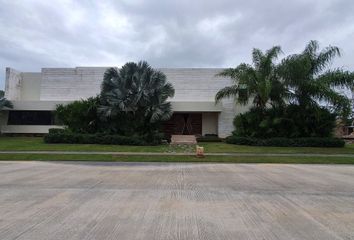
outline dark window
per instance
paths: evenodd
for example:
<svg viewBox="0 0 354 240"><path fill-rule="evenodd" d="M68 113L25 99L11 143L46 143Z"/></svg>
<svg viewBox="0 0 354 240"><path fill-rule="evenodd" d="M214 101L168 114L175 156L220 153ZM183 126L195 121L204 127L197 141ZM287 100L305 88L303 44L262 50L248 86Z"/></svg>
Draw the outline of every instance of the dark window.
<svg viewBox="0 0 354 240"><path fill-rule="evenodd" d="M9 111L8 124L9 125L52 125L53 123L52 111Z"/></svg>

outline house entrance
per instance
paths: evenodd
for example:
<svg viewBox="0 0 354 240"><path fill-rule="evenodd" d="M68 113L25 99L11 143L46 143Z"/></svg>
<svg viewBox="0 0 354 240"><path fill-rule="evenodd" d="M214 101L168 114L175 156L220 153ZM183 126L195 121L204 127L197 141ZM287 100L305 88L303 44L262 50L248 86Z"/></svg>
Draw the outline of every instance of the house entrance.
<svg viewBox="0 0 354 240"><path fill-rule="evenodd" d="M171 118L171 119L164 123L164 124L163 128L166 135L166 136L170 137L172 135L201 135L202 133L202 114L200 113L174 113Z"/></svg>

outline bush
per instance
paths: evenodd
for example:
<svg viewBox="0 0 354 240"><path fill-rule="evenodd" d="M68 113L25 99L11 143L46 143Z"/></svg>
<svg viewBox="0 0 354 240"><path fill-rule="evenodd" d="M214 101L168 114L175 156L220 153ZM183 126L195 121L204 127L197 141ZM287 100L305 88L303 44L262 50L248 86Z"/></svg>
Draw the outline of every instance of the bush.
<svg viewBox="0 0 354 240"><path fill-rule="evenodd" d="M230 144L242 145L259 146L266 146L289 147L344 147L345 143L344 140L336 138L279 138L270 138L264 139L245 137L230 136L226 138L226 142Z"/></svg>
<svg viewBox="0 0 354 240"><path fill-rule="evenodd" d="M255 108L253 108L246 112L235 117L234 122L235 130L232 134L241 137L268 138L278 137L289 138L314 137L331 137L335 126L335 114L330 113L327 109L318 107L303 109L296 105L291 105L281 108L276 108L266 109L265 111Z"/></svg>
<svg viewBox="0 0 354 240"><path fill-rule="evenodd" d="M83 100L75 101L66 105L59 104L56 108L56 117L59 122L64 125L73 132L80 133L94 133L98 131L100 126L100 121L97 113L97 109L99 104L99 97L93 97Z"/></svg>
<svg viewBox="0 0 354 240"><path fill-rule="evenodd" d="M61 128L52 128L50 129L49 130L49 134L55 134L64 133L68 130Z"/></svg>
<svg viewBox="0 0 354 240"><path fill-rule="evenodd" d="M59 143L82 144L103 144L126 145L134 145L138 146L145 145L155 145L161 143L161 139L157 137L152 140L154 141L149 141L143 137L135 136L130 136L130 137L118 135L108 135L100 133L98 134L87 134L73 133L68 131L55 129L55 130L50 129L49 133L44 137L44 143Z"/></svg>
<svg viewBox="0 0 354 240"><path fill-rule="evenodd" d="M197 138L197 142L220 142L224 141L215 134L205 134L207 135L203 136Z"/></svg>

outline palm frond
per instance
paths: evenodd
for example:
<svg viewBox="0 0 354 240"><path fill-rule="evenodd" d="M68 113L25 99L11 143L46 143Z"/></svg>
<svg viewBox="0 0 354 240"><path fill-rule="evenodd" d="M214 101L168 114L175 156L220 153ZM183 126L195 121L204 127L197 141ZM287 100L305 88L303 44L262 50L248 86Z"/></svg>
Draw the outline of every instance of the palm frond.
<svg viewBox="0 0 354 240"><path fill-rule="evenodd" d="M223 88L218 91L215 97L215 102L217 103L221 101L221 100L225 98L229 98L235 96L239 93L239 87L236 85L232 85L234 86L228 86Z"/></svg>
<svg viewBox="0 0 354 240"><path fill-rule="evenodd" d="M339 58L341 55L340 50L338 47L332 46L330 46L326 48L319 53L314 60L313 64L313 68L314 74L316 74L320 72L324 69L329 66L329 65L333 60L334 58L338 56Z"/></svg>
<svg viewBox="0 0 354 240"><path fill-rule="evenodd" d="M348 71L344 71L341 69L337 69L335 70L329 70L322 74L318 76L317 81L324 83L330 86L331 87L345 87L351 89L354 87L354 73Z"/></svg>
<svg viewBox="0 0 354 240"><path fill-rule="evenodd" d="M147 116L151 121L156 122L171 116L172 112L170 104L165 104L167 99L174 96L174 89L172 85L166 81L166 75L159 71L155 71L146 61L141 61L137 63L130 62L124 65L119 71L114 69L108 69L104 76L104 81L102 85L101 98L101 105L98 110L106 117L113 117L121 113L133 115L137 119L141 116ZM142 119L136 121L144 122Z"/></svg>
<svg viewBox="0 0 354 240"><path fill-rule="evenodd" d="M312 40L307 44L306 48L305 46L305 51L304 49L303 54L306 54L314 58L315 57L317 52L319 48L319 44L318 41Z"/></svg>

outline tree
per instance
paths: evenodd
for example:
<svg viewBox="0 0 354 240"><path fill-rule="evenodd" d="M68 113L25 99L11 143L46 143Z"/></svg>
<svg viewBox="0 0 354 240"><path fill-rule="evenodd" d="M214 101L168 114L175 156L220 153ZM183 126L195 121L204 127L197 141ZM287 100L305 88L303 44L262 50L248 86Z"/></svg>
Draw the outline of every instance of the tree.
<svg viewBox="0 0 354 240"><path fill-rule="evenodd" d="M243 105L246 105L250 99L253 99L253 105L258 108L264 111L269 104L275 106L282 105L284 104L283 97L285 94L285 90L277 72L277 68L274 62L281 52L281 48L279 46L275 46L264 53L258 49L253 49L252 58L254 66L243 63L235 68L226 69L219 73L218 76L230 77L233 81L233 86L228 86L220 90L216 95L215 100L217 102L224 98L234 97L237 102Z"/></svg>
<svg viewBox="0 0 354 240"><path fill-rule="evenodd" d="M150 133L157 130L161 121L168 120L172 114L171 104L165 100L174 96L174 89L172 84L168 83L165 76L162 72L155 70L149 66L147 62L142 61L138 63L129 62L120 69L110 68L105 72L100 94L101 102L99 109L100 115L107 123L113 119L113 124L110 124L110 128L114 131L118 131L122 134L141 134Z"/></svg>
<svg viewBox="0 0 354 240"><path fill-rule="evenodd" d="M0 90L0 111L4 109L5 107L9 108L13 108L13 104L3 96L5 95L4 91Z"/></svg>
<svg viewBox="0 0 354 240"><path fill-rule="evenodd" d="M287 98L304 109L314 106L318 106L319 102L325 102L332 105L336 113L337 113L344 117L348 116L351 111L351 105L348 97L337 92L335 88L342 87L352 89L354 85L354 77L353 73L338 68L333 70L329 68L334 59L341 55L339 48L334 46L329 46L319 52L319 45L317 41L310 41L302 53L288 56L282 61L279 67L279 72L283 79L285 85L289 90L287 93Z"/></svg>

